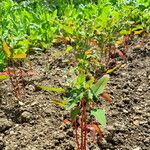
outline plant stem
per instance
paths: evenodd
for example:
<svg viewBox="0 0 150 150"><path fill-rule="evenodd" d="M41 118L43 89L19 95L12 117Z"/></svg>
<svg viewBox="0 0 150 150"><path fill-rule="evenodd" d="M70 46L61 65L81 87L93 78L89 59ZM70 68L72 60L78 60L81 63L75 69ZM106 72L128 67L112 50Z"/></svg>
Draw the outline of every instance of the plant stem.
<svg viewBox="0 0 150 150"><path fill-rule="evenodd" d="M75 137L77 146L77 150L79 150L79 146L78 135L78 131L77 120L75 120Z"/></svg>
<svg viewBox="0 0 150 150"><path fill-rule="evenodd" d="M86 150L86 138L87 134L86 127L86 101L84 100L82 100L81 104L82 108L81 119L81 150Z"/></svg>
<svg viewBox="0 0 150 150"><path fill-rule="evenodd" d="M83 114L84 112L84 119L83 117L84 121L84 150L86 150L86 138L87 134L86 125L86 106L85 104L84 108L83 112L84 110Z"/></svg>
<svg viewBox="0 0 150 150"><path fill-rule="evenodd" d="M83 117L83 112L82 110L81 119L81 143L80 147L81 145L81 150L83 150L84 147L83 142L83 119L84 115ZM83 103L84 102L81 102L81 106Z"/></svg>

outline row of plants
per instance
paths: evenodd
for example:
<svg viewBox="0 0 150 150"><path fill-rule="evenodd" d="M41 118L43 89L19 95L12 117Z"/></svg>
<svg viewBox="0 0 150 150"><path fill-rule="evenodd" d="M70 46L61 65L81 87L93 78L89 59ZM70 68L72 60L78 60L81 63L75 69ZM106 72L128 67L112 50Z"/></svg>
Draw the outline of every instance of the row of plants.
<svg viewBox="0 0 150 150"><path fill-rule="evenodd" d="M82 4L81 1L66 1L58 0L57 2L36 0L19 2L8 0L0 2L1 11L0 9L1 19L0 29L1 43L2 41L0 52L0 67L1 71L6 67L7 67L6 71L0 73L0 79L10 78L12 84L16 95L19 99L23 85L24 76L29 75L34 75L34 73L29 71L25 72L22 68L22 64L25 60L26 56L35 50L35 53L42 52L55 44L64 44L65 46L64 50L60 53L67 54L72 53L75 59L73 63L74 69L75 80L66 85L66 88L60 88L40 86L38 87L45 90L68 93L64 100L57 101L53 101L53 103L63 106L68 110L70 110L70 119L64 122L70 122L75 130L75 136L77 148L79 150L87 150L87 135L88 131L91 131L93 139L97 133L101 141L102 137L102 131L106 126L105 110L99 108L98 101L104 99L105 101L112 102L111 98L108 93L106 93L105 88L109 79L109 75L107 75L117 68L117 60L119 57L124 58L128 48L129 40L136 34L144 33L145 34L149 32L150 14L149 8L150 4L146 0L128 1L119 0L117 1L110 0L100 1L84 1ZM99 77L95 79L95 75L98 70L100 72ZM124 49L120 50L118 45L122 45Z"/></svg>
<svg viewBox="0 0 150 150"><path fill-rule="evenodd" d="M3 52L3 43L5 42L10 48L14 54L26 54L32 51L38 52L51 47L54 43L58 43L62 42L68 45L72 45L66 50L69 51L74 49L74 53L85 53L85 51L90 49L94 45L98 46L97 54L99 58L102 53L106 50L109 44L115 44L119 37L129 34L134 33L139 30L149 32L150 15L149 6L149 2L145 0L129 1L118 0L118 1L109 0L101 1L86 1L82 3L79 1L66 1L58 0L58 2L48 1L35 0L18 2L11 0L0 1L0 5L1 9L0 12L1 18L0 31L0 35L2 44L0 44L0 66L1 72L6 65L5 57L7 57Z"/></svg>

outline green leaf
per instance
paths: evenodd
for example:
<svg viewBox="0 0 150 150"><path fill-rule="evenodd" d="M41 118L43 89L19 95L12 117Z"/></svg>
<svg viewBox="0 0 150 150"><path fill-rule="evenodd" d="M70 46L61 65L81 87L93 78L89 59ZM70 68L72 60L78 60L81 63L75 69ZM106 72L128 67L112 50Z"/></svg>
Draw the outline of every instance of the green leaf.
<svg viewBox="0 0 150 150"><path fill-rule="evenodd" d="M105 111L104 110L95 108L96 109L91 110L91 115L93 115L96 119L102 126L103 127L105 128L106 126L106 120Z"/></svg>
<svg viewBox="0 0 150 150"><path fill-rule="evenodd" d="M88 89L87 93L89 101L90 100L92 100L94 95L93 94L90 89L89 91Z"/></svg>
<svg viewBox="0 0 150 150"><path fill-rule="evenodd" d="M87 89L88 89L93 85L94 79L93 77L92 79L86 82L84 88Z"/></svg>
<svg viewBox="0 0 150 150"><path fill-rule="evenodd" d="M40 88L47 91L60 92L65 92L65 89L61 88L50 87L46 86L37 86Z"/></svg>
<svg viewBox="0 0 150 150"><path fill-rule="evenodd" d="M3 80L9 78L9 76L7 75L0 75L0 80Z"/></svg>
<svg viewBox="0 0 150 150"><path fill-rule="evenodd" d="M97 83L91 87L91 89L94 95L95 94L97 96L102 93L103 93L104 90L107 84L109 79L109 75L105 75L100 79L99 79Z"/></svg>
<svg viewBox="0 0 150 150"><path fill-rule="evenodd" d="M123 30L122 30L119 32L123 35L127 35L131 33L131 31Z"/></svg>
<svg viewBox="0 0 150 150"><path fill-rule="evenodd" d="M54 100L52 100L52 104L53 103L62 107L67 107L65 106L69 103L66 101Z"/></svg>
<svg viewBox="0 0 150 150"><path fill-rule="evenodd" d="M86 78L85 75L82 74L80 75L76 78L75 85L75 87L79 88L83 86L85 82Z"/></svg>
<svg viewBox="0 0 150 150"><path fill-rule="evenodd" d="M71 109L70 117L71 119L75 119L79 113L80 112L80 108L78 107L74 108L72 111Z"/></svg>
<svg viewBox="0 0 150 150"><path fill-rule="evenodd" d="M66 108L68 110L69 110L75 106L76 106L77 103L83 98L84 94L85 93L83 93L79 94L76 98L77 99L72 100Z"/></svg>
<svg viewBox="0 0 150 150"><path fill-rule="evenodd" d="M69 26L64 25L63 28L67 33L72 34L73 34L73 28Z"/></svg>
<svg viewBox="0 0 150 150"><path fill-rule="evenodd" d="M68 53L73 50L73 47L70 45L68 45L65 51L65 53Z"/></svg>

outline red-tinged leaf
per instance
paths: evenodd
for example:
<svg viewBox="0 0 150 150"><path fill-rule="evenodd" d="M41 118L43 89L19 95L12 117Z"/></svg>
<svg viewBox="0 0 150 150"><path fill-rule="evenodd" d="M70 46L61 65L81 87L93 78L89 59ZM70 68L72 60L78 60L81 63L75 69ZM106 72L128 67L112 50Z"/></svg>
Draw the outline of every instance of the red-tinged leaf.
<svg viewBox="0 0 150 150"><path fill-rule="evenodd" d="M94 142L95 140L96 132L95 127L94 129L91 125L87 125L87 129L89 129L91 134L91 136L93 139Z"/></svg>
<svg viewBox="0 0 150 150"><path fill-rule="evenodd" d="M98 134L99 135L99 139L102 140L103 135L102 131L98 125L94 124L92 124L92 126Z"/></svg>
<svg viewBox="0 0 150 150"><path fill-rule="evenodd" d="M118 55L123 59L125 59L125 54L119 50L117 50Z"/></svg>
<svg viewBox="0 0 150 150"><path fill-rule="evenodd" d="M90 130L94 141L96 133L98 133L100 141L101 140L102 140L103 135L102 131L98 125L96 124L91 124L93 125L88 125L87 128L88 129Z"/></svg>
<svg viewBox="0 0 150 150"><path fill-rule="evenodd" d="M13 75L15 72L15 70L8 70L4 72L0 72L0 75Z"/></svg>
<svg viewBox="0 0 150 150"><path fill-rule="evenodd" d="M26 74L26 76L31 76L38 75L38 73L36 71L32 70L28 70Z"/></svg>
<svg viewBox="0 0 150 150"><path fill-rule="evenodd" d="M26 58L26 54L17 54L12 57L14 58L20 58L21 59L22 58Z"/></svg>
<svg viewBox="0 0 150 150"><path fill-rule="evenodd" d="M66 119L62 122L67 123L72 123L67 119Z"/></svg>
<svg viewBox="0 0 150 150"><path fill-rule="evenodd" d="M76 62L73 60L71 60L67 63L70 63L68 64L74 67L76 66Z"/></svg>
<svg viewBox="0 0 150 150"><path fill-rule="evenodd" d="M102 98L110 103L112 102L112 100L108 93L105 92L101 94L101 96Z"/></svg>
<svg viewBox="0 0 150 150"><path fill-rule="evenodd" d="M6 71L7 75L12 75L17 71L15 70L10 70L10 69Z"/></svg>
<svg viewBox="0 0 150 150"><path fill-rule="evenodd" d="M20 74L20 70L18 70L8 69L8 70L4 72L0 72L0 75L9 75ZM38 73L32 70L30 70L26 72L22 70L22 73L21 71L22 76L31 76L39 74Z"/></svg>
<svg viewBox="0 0 150 150"><path fill-rule="evenodd" d="M8 75L7 72L0 72L0 76L4 75Z"/></svg>

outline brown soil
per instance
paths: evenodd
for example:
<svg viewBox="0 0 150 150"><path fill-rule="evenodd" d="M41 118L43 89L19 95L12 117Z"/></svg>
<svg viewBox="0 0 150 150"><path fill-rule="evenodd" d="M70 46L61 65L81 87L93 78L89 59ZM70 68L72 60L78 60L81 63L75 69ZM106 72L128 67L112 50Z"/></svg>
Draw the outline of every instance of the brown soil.
<svg viewBox="0 0 150 150"><path fill-rule="evenodd" d="M51 100L61 100L62 95L54 92L46 92L35 88L35 85L43 85L59 87L64 85L69 75L67 72L66 62L64 60L63 56L51 59L51 54L58 51L58 49L52 48L52 49L42 54L38 54L30 59L33 63L34 69L39 74L26 79L26 97L22 99L18 102L10 91L10 82L7 80L0 83L0 150L74 150L74 146L75 148L73 129L67 124L63 122L64 119L69 113L62 108L51 103ZM113 98L113 102L111 105L104 103L103 107L106 109L108 124L107 122L107 127L104 131L104 136L103 141L99 142L98 140L94 142L90 139L88 140L89 150L150 150L150 74L150 41L147 39L143 48L135 47L135 46L128 51L127 59L123 67L112 74L108 87L109 92ZM138 38L137 42L139 42ZM135 39L134 43L136 43Z"/></svg>

